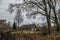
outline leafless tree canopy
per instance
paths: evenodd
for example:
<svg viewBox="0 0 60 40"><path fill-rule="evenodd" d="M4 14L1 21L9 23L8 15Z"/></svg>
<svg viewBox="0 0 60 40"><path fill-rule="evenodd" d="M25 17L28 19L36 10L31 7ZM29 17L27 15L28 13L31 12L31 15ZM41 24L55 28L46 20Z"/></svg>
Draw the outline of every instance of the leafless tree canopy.
<svg viewBox="0 0 60 40"><path fill-rule="evenodd" d="M50 30L51 23L53 21L53 23L55 23L57 27L57 30L60 30L58 29L59 27L58 27L58 17L57 17L57 13L56 13L56 5L57 5L57 0L23 0L23 3L20 4L10 4L9 10L12 13L14 10L19 9L22 10L23 13L24 11L27 12L28 14L25 15L29 18L29 17L32 17L33 16L33 18L36 18L35 15L39 14L43 16L45 16L47 21L48 28ZM53 20L51 21L51 20Z"/></svg>

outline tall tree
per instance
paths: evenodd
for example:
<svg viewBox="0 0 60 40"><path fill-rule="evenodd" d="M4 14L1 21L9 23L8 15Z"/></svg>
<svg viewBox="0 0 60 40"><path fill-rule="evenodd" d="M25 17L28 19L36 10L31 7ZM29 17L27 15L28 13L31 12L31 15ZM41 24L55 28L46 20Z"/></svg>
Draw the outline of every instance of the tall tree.
<svg viewBox="0 0 60 40"><path fill-rule="evenodd" d="M50 27L51 27L51 23L50 23L50 15L51 13L50 12L51 12L51 7L50 7L50 3L49 2L51 2L48 0L48 6L47 6L47 3L46 0L42 0L43 3L45 7L44 9L45 9L46 19L47 19L47 24L48 24L48 34L50 34ZM48 8L47 7L49 6L49 11L48 11ZM48 13L49 12L49 13Z"/></svg>
<svg viewBox="0 0 60 40"><path fill-rule="evenodd" d="M21 10L19 6L21 5L17 4L10 4L8 10L11 14L12 13L15 12L16 14L14 18L14 21L18 24L16 25L20 25L20 23L22 23L24 19L23 20L23 16Z"/></svg>
<svg viewBox="0 0 60 40"><path fill-rule="evenodd" d="M54 15L55 22L56 26L56 31L59 32L59 30L58 19L56 9L57 0L51 0L51 7L53 11Z"/></svg>
<svg viewBox="0 0 60 40"><path fill-rule="evenodd" d="M18 26L21 25L19 24L23 22L23 17L21 13L21 10L19 9L17 9L16 15L14 19Z"/></svg>

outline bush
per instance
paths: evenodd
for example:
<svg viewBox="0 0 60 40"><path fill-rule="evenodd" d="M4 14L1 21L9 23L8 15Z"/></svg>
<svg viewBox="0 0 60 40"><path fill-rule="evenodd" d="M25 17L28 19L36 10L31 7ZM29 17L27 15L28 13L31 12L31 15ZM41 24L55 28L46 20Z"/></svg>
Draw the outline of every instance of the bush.
<svg viewBox="0 0 60 40"><path fill-rule="evenodd" d="M16 23L14 21L13 26L13 30L17 29L16 28Z"/></svg>

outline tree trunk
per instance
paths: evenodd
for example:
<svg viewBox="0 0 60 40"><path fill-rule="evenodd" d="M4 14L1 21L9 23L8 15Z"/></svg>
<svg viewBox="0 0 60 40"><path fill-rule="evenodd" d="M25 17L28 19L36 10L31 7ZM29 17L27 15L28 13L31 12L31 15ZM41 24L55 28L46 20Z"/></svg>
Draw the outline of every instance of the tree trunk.
<svg viewBox="0 0 60 40"><path fill-rule="evenodd" d="M57 15L55 9L56 8L53 9L55 18L56 28L57 26L56 31L59 32L59 28L58 21Z"/></svg>
<svg viewBox="0 0 60 40"><path fill-rule="evenodd" d="M47 5L45 0L43 0L43 3L45 7L45 12L47 21L48 29L48 34L50 34L50 25L51 27L50 22L50 15L48 14ZM50 13L50 12L49 11L49 13Z"/></svg>

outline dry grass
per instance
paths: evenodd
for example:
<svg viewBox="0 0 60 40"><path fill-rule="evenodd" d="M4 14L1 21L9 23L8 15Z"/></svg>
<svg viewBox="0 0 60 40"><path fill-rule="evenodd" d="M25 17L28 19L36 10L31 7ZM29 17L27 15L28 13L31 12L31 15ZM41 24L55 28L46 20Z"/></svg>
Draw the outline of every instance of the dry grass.
<svg viewBox="0 0 60 40"><path fill-rule="evenodd" d="M42 33L43 32L31 31L19 31L15 32L12 32L12 35L15 35L15 40L60 40L60 33L54 32L53 32L49 35L44 36Z"/></svg>
<svg viewBox="0 0 60 40"><path fill-rule="evenodd" d="M30 33L42 33L39 31L18 31L16 32L10 32L13 34L17 34L17 33L21 34L21 33L25 34Z"/></svg>

